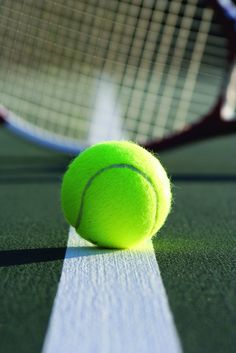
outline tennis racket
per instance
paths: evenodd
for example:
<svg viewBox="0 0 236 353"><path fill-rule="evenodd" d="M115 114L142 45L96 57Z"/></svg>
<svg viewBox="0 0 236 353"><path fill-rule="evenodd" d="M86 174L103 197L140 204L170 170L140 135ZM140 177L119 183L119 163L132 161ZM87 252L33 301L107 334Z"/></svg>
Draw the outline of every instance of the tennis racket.
<svg viewBox="0 0 236 353"><path fill-rule="evenodd" d="M200 2L196 0L112 0L108 1L98 0L51 0L36 2L32 0L5 0L0 3L0 120L3 126L34 141L75 155L88 146L99 141L113 139L125 139L132 140L156 152L212 137L236 133L236 6L229 0L212 0Z"/></svg>

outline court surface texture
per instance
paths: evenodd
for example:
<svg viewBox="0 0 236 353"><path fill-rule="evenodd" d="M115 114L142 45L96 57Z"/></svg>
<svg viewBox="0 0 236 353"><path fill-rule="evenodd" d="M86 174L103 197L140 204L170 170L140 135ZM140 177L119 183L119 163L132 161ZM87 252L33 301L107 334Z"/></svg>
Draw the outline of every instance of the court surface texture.
<svg viewBox="0 0 236 353"><path fill-rule="evenodd" d="M0 233L0 352L7 353L65 352L98 353L114 352L161 353L183 352L188 353L234 353L236 345L236 162L235 156L236 142L235 137L217 139L163 153L159 156L173 182L174 203L172 211L165 226L147 247L129 251L110 251L93 247L81 240L65 222L60 207L60 189L62 176L71 158L42 148L14 136L2 129L0 133Z"/></svg>

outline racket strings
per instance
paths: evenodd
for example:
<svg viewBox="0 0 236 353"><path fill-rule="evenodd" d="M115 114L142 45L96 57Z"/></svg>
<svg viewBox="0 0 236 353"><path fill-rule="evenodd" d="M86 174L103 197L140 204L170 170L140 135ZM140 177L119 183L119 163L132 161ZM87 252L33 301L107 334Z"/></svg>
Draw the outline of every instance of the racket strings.
<svg viewBox="0 0 236 353"><path fill-rule="evenodd" d="M191 0L186 3L180 0L162 1L80 1L70 0L65 2L61 0L36 3L28 0L20 4L9 0L0 5L0 44L2 48L0 76L0 102L8 108L32 124L55 133L85 141L93 135L96 127L105 132L100 134L101 138L109 135L109 129L113 127L122 130L125 137L143 142L154 137L161 137L173 131L180 129L188 123L196 120L209 109L214 102L220 88L225 64L224 38L217 36L219 30L214 21L212 10L198 7L198 0Z"/></svg>

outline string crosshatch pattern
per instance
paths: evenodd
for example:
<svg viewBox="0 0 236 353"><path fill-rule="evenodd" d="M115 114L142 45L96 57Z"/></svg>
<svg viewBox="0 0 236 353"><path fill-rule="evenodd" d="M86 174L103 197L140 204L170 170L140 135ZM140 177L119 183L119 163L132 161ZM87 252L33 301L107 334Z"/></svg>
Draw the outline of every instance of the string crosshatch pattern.
<svg viewBox="0 0 236 353"><path fill-rule="evenodd" d="M60 0L35 3L31 0L22 2L7 0L0 5L0 44L1 48L0 65L0 117L4 125L19 133L39 142L67 151L75 153L87 146L100 140L127 138L157 151L216 135L232 133L236 131L236 125L234 117L235 95L234 78L236 70L229 71L235 59L235 5L229 0L202 1L192 0L186 1L178 0L164 1L142 0L80 1L70 0L66 2Z"/></svg>

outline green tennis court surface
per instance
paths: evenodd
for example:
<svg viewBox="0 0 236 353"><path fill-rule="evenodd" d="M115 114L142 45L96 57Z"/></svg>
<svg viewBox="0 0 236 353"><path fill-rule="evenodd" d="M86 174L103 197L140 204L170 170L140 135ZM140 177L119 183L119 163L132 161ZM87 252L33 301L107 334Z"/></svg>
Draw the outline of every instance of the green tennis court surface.
<svg viewBox="0 0 236 353"><path fill-rule="evenodd" d="M211 141L170 152L161 154L161 159L173 180L174 200L173 210L165 226L153 241L155 252L183 351L187 353L235 353L236 341L235 329L236 321L236 269L235 265L236 253L236 166L235 155L236 139L234 137ZM41 352L61 274L68 236L68 227L63 218L60 208L60 187L61 177L69 159L62 155L56 154L32 145L13 136L8 132L0 130L0 197L1 201L0 224L0 295L1 299L0 312L0 352L9 353L28 353Z"/></svg>

